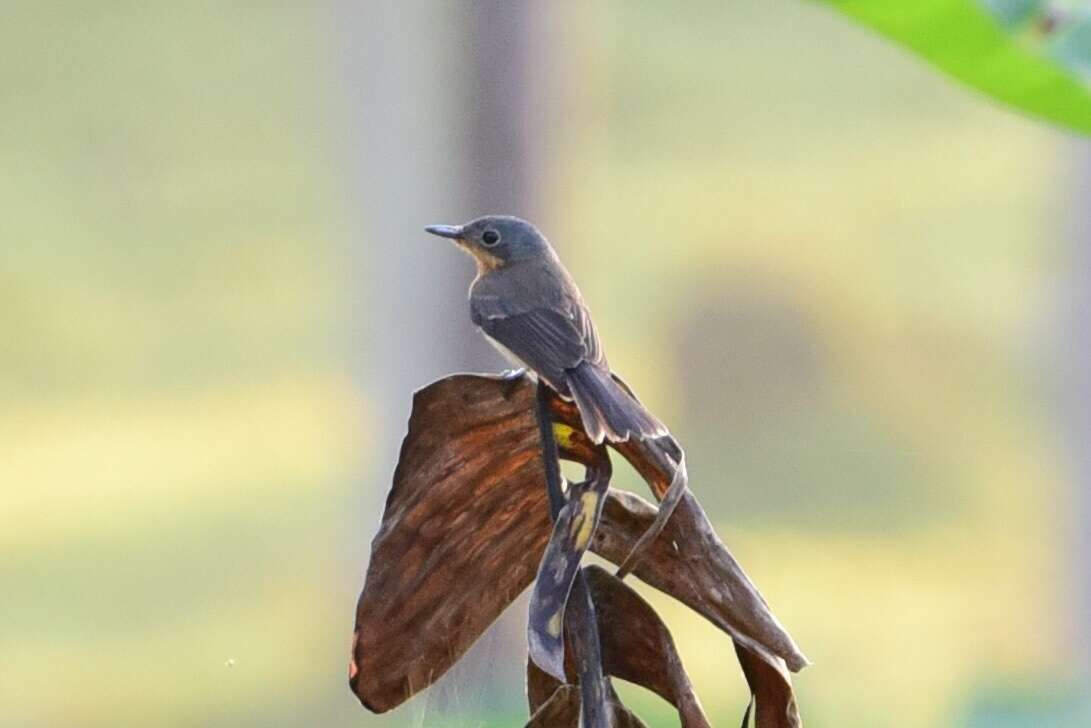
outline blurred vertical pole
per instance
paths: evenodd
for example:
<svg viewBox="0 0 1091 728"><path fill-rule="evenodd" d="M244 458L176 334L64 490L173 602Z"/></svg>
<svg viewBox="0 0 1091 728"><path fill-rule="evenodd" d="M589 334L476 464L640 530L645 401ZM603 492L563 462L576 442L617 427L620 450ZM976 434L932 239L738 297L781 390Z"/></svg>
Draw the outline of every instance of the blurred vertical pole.
<svg viewBox="0 0 1091 728"><path fill-rule="evenodd" d="M476 214L495 213L513 214L532 219L536 218L539 194L535 171L545 161L539 158L547 123L537 115L557 113L550 105L541 102L547 86L543 73L550 67L548 58L535 52L547 43L546 3L516 2L501 0L480 0L463 6L467 15L466 34L473 41L467 45L468 67L472 75L471 87L466 97L471 160L470 173L469 204Z"/></svg>
<svg viewBox="0 0 1091 728"><path fill-rule="evenodd" d="M1068 448L1073 466L1073 521L1071 525L1073 536L1070 570L1071 578L1070 588L1074 602L1072 631L1073 655L1085 679L1091 679L1091 218L1087 206L1091 196L1091 143L1083 142L1077 148L1073 158L1078 160L1077 174L1068 203L1071 217L1069 277L1064 288L1060 328L1059 365L1061 402L1069 435Z"/></svg>
<svg viewBox="0 0 1091 728"><path fill-rule="evenodd" d="M354 341L359 373L368 397L376 461L369 464L368 483L359 501L360 560L375 527L408 415L412 392L444 374L461 370L498 370L505 365L470 325L466 296L473 273L472 262L448 244L421 232L424 224L460 222L483 213L508 213L531 217L538 211L537 165L547 156L542 148L547 120L539 112L557 113L539 91L553 87L541 82L551 65L538 55L548 44L552 4L490 0L448 4L388 1L338 3L333 19L341 77L335 92L344 112L342 149L352 197L356 241ZM521 706L524 609L513 609L502 620L488 656L475 649L454 671L453 700L468 708L495 707L496 696ZM500 683L491 700L475 701L483 686Z"/></svg>
<svg viewBox="0 0 1091 728"><path fill-rule="evenodd" d="M356 320L361 371L378 407L381 425L394 427L396 444L404 428L409 393L442 374L461 369L496 369L504 364L471 326L465 301L473 264L448 244L422 232L423 225L435 222L458 222L485 212L502 212L534 217L538 209L538 170L543 166L549 114L559 113L538 90L548 88L548 58L535 58L547 45L549 4L484 0L470 3L438 4L386 1L338 3L333 21L338 38L338 65L342 75L337 94L346 117L341 148L350 182L350 207L357 211Z"/></svg>
<svg viewBox="0 0 1091 728"><path fill-rule="evenodd" d="M357 335L352 343L372 409L382 467L376 472L387 476L408 414L409 397L412 391L449 370L475 364L465 342L472 332L457 304L465 295L467 267L440 241L423 233L423 225L460 217L466 207L467 169L460 97L467 83L457 56L460 39L457 6L407 2L348 1L337 4L333 22L338 38L338 63L342 76L335 92L344 114L341 150L349 179L350 209L354 210L355 265L352 274L356 289L353 314Z"/></svg>

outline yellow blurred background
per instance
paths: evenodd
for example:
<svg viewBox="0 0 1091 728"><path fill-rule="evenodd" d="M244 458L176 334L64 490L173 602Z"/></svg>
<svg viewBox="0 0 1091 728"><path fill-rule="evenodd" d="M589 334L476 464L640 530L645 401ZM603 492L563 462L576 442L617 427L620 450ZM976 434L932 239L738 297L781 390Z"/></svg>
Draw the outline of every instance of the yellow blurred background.
<svg viewBox="0 0 1091 728"><path fill-rule="evenodd" d="M451 370L505 366L470 330L464 299L472 265L421 229L498 211L532 217L553 240L590 302L612 362L688 447L693 486L731 548L814 664L794 679L807 726L1091 726L1085 687L1088 621L1080 520L1087 524L1067 403L1091 402L1069 373L1085 346L1067 311L1091 280L1086 272L1088 145L982 100L884 42L809 3L739 2L538 4L9 3L0 30L0 231L0 726L508 726L523 720L521 608L518 604L447 679L389 716L366 714L346 687L352 614L413 389ZM746 692L727 638L664 596L643 590L666 617L714 724L737 725ZM651 725L674 725L670 708L631 686L622 692Z"/></svg>

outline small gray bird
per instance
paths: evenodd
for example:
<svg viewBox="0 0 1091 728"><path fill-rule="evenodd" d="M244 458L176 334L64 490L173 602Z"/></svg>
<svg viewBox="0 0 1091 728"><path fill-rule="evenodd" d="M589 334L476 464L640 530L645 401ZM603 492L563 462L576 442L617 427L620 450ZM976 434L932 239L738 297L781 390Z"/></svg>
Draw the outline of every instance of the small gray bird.
<svg viewBox="0 0 1091 728"><path fill-rule="evenodd" d="M463 225L436 225L425 228L430 233L451 239L476 260L478 273L470 288L471 319L494 345L519 366L528 368L566 399L574 400L580 412L585 431L595 443L662 437L669 431L656 417L646 410L619 378L612 374L588 310L577 287L546 238L529 222L510 216L484 216Z"/></svg>

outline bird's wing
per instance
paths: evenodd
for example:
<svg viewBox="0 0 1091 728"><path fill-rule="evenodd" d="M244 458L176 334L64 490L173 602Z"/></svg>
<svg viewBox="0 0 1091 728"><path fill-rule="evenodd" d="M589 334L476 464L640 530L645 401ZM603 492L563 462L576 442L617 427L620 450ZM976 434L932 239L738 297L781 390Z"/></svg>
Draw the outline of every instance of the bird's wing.
<svg viewBox="0 0 1091 728"><path fill-rule="evenodd" d="M486 299L473 302L473 320L488 335L506 348L555 387L560 386L562 392L568 388L563 384L565 370L573 368L586 360L598 365L602 356L597 334L583 306L539 308L508 315L502 303Z"/></svg>
<svg viewBox="0 0 1091 728"><path fill-rule="evenodd" d="M574 319L581 331L587 350L584 359L597 367L610 371L601 346L597 331L586 307L581 303L575 313Z"/></svg>

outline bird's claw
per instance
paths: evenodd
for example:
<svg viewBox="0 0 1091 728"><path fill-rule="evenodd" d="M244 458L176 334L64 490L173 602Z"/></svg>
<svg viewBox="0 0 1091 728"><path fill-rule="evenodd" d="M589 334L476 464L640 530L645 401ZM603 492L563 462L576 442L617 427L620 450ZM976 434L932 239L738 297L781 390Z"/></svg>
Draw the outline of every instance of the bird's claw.
<svg viewBox="0 0 1091 728"><path fill-rule="evenodd" d="M506 400L509 397L517 384L526 376L526 369L521 367L519 368L505 370L501 375L501 381L503 385L503 393Z"/></svg>
<svg viewBox="0 0 1091 728"><path fill-rule="evenodd" d="M516 381L524 377L526 373L526 367L518 367L520 368L507 369L501 374L501 378L506 382Z"/></svg>

